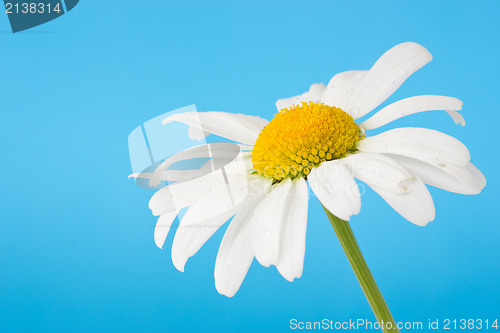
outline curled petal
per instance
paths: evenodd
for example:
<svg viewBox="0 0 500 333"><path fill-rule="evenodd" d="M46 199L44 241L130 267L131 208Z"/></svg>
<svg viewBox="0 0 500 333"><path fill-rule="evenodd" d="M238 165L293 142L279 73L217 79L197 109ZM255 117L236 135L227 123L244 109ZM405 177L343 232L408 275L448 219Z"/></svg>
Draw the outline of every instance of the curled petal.
<svg viewBox="0 0 500 333"><path fill-rule="evenodd" d="M463 194L479 194L486 184L486 180L484 176L470 161L467 166L463 167L455 166L453 168L436 166L419 160L403 156L395 155L391 157L396 160L410 170L414 174L421 178L423 182L429 185L446 190L451 192Z"/></svg>
<svg viewBox="0 0 500 333"><path fill-rule="evenodd" d="M342 159L341 160L350 170L355 178L372 185L394 193L404 193L408 188L409 184L415 181L413 174L409 170L393 159L387 156L381 154L371 153L358 153Z"/></svg>
<svg viewBox="0 0 500 333"><path fill-rule="evenodd" d="M396 193L374 186L368 182L366 183L376 192L395 210L402 216L409 221L417 225L422 226L426 225L435 218L435 207L431 196L425 185L420 179L416 178L415 182L411 183L408 188L408 190L403 193Z"/></svg>

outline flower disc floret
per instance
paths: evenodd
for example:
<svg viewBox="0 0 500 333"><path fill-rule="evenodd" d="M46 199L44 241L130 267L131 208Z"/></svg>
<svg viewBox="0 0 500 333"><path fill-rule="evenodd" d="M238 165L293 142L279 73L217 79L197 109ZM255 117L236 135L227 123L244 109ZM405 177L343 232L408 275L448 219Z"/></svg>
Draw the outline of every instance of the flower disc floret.
<svg viewBox="0 0 500 333"><path fill-rule="evenodd" d="M307 177L311 170L323 162L341 158L357 149L355 147L361 136L360 130L352 117L340 108L328 106L320 102L304 102L300 105L294 105L289 108L280 110L262 131L255 143L252 155L252 162L255 172L265 177L280 181L286 178Z"/></svg>

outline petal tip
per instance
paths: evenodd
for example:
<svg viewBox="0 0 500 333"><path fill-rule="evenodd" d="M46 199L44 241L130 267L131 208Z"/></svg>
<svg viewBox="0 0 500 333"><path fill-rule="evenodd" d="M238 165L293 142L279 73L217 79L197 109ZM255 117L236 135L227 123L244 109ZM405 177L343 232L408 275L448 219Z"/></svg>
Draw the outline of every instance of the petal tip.
<svg viewBox="0 0 500 333"><path fill-rule="evenodd" d="M181 272L184 272L185 268L185 265L189 257L178 251L177 252L173 246L171 256L173 264L176 269Z"/></svg>

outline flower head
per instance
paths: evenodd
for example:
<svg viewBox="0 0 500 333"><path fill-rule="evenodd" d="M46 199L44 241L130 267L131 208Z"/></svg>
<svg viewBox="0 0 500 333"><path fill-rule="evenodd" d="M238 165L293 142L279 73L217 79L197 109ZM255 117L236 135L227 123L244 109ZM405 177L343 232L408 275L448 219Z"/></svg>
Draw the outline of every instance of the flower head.
<svg viewBox="0 0 500 333"><path fill-rule="evenodd" d="M187 113L174 115L164 120L165 124L176 120L190 126L190 133L215 134L237 142L241 151L235 155L230 155L235 146L225 142L208 146L209 152L185 151L163 162L154 174L155 178L175 182L157 191L149 203L154 215L160 215L155 231L156 245L162 247L171 224L182 208L189 207L181 221L172 245L172 258L175 266L182 271L188 258L195 254L217 229L232 217L219 249L215 267L215 281L218 292L232 297L239 288L254 258L265 266L275 265L280 273L289 281L301 276L304 260L308 202L308 183L315 195L328 210L341 219L348 220L360 211L361 201L355 178L367 184L404 218L422 227L435 218L434 204L425 184L461 194L478 194L486 183L484 176L470 161L470 153L460 141L443 133L430 129L409 127L393 129L371 137L368 132L404 116L425 111L446 110L456 123L466 124L458 112L463 102L451 97L430 95L410 97L388 105L360 124L355 121L378 107L414 72L431 60L431 54L417 43L402 43L390 49L368 70L342 72L334 76L328 84L313 84L307 93L291 98L278 100L276 104L278 111L270 122L255 116L217 112ZM233 157L223 168L206 168L181 174L165 172L173 162L186 158L211 156L215 153Z"/></svg>
<svg viewBox="0 0 500 333"><path fill-rule="evenodd" d="M355 145L361 137L360 130L354 120L350 115L339 108L319 102L302 102L300 106L296 105L280 110L259 135L252 151L252 166L262 176L271 178L276 181L280 181L287 177L294 178L298 176L306 177L314 167L323 162L340 158L355 151Z"/></svg>

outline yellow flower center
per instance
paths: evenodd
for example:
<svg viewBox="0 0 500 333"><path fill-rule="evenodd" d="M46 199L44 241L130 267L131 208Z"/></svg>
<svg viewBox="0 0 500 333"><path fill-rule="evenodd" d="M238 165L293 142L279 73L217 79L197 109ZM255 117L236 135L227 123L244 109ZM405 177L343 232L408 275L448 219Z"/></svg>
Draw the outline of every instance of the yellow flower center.
<svg viewBox="0 0 500 333"><path fill-rule="evenodd" d="M340 158L354 151L356 143L361 137L360 130L352 117L341 109L329 106L319 102L307 102L299 106L295 105L287 109L280 110L258 136L252 154L252 161L254 172L279 182L287 177L294 178L299 176L306 177L310 172L312 168L326 161Z"/></svg>

